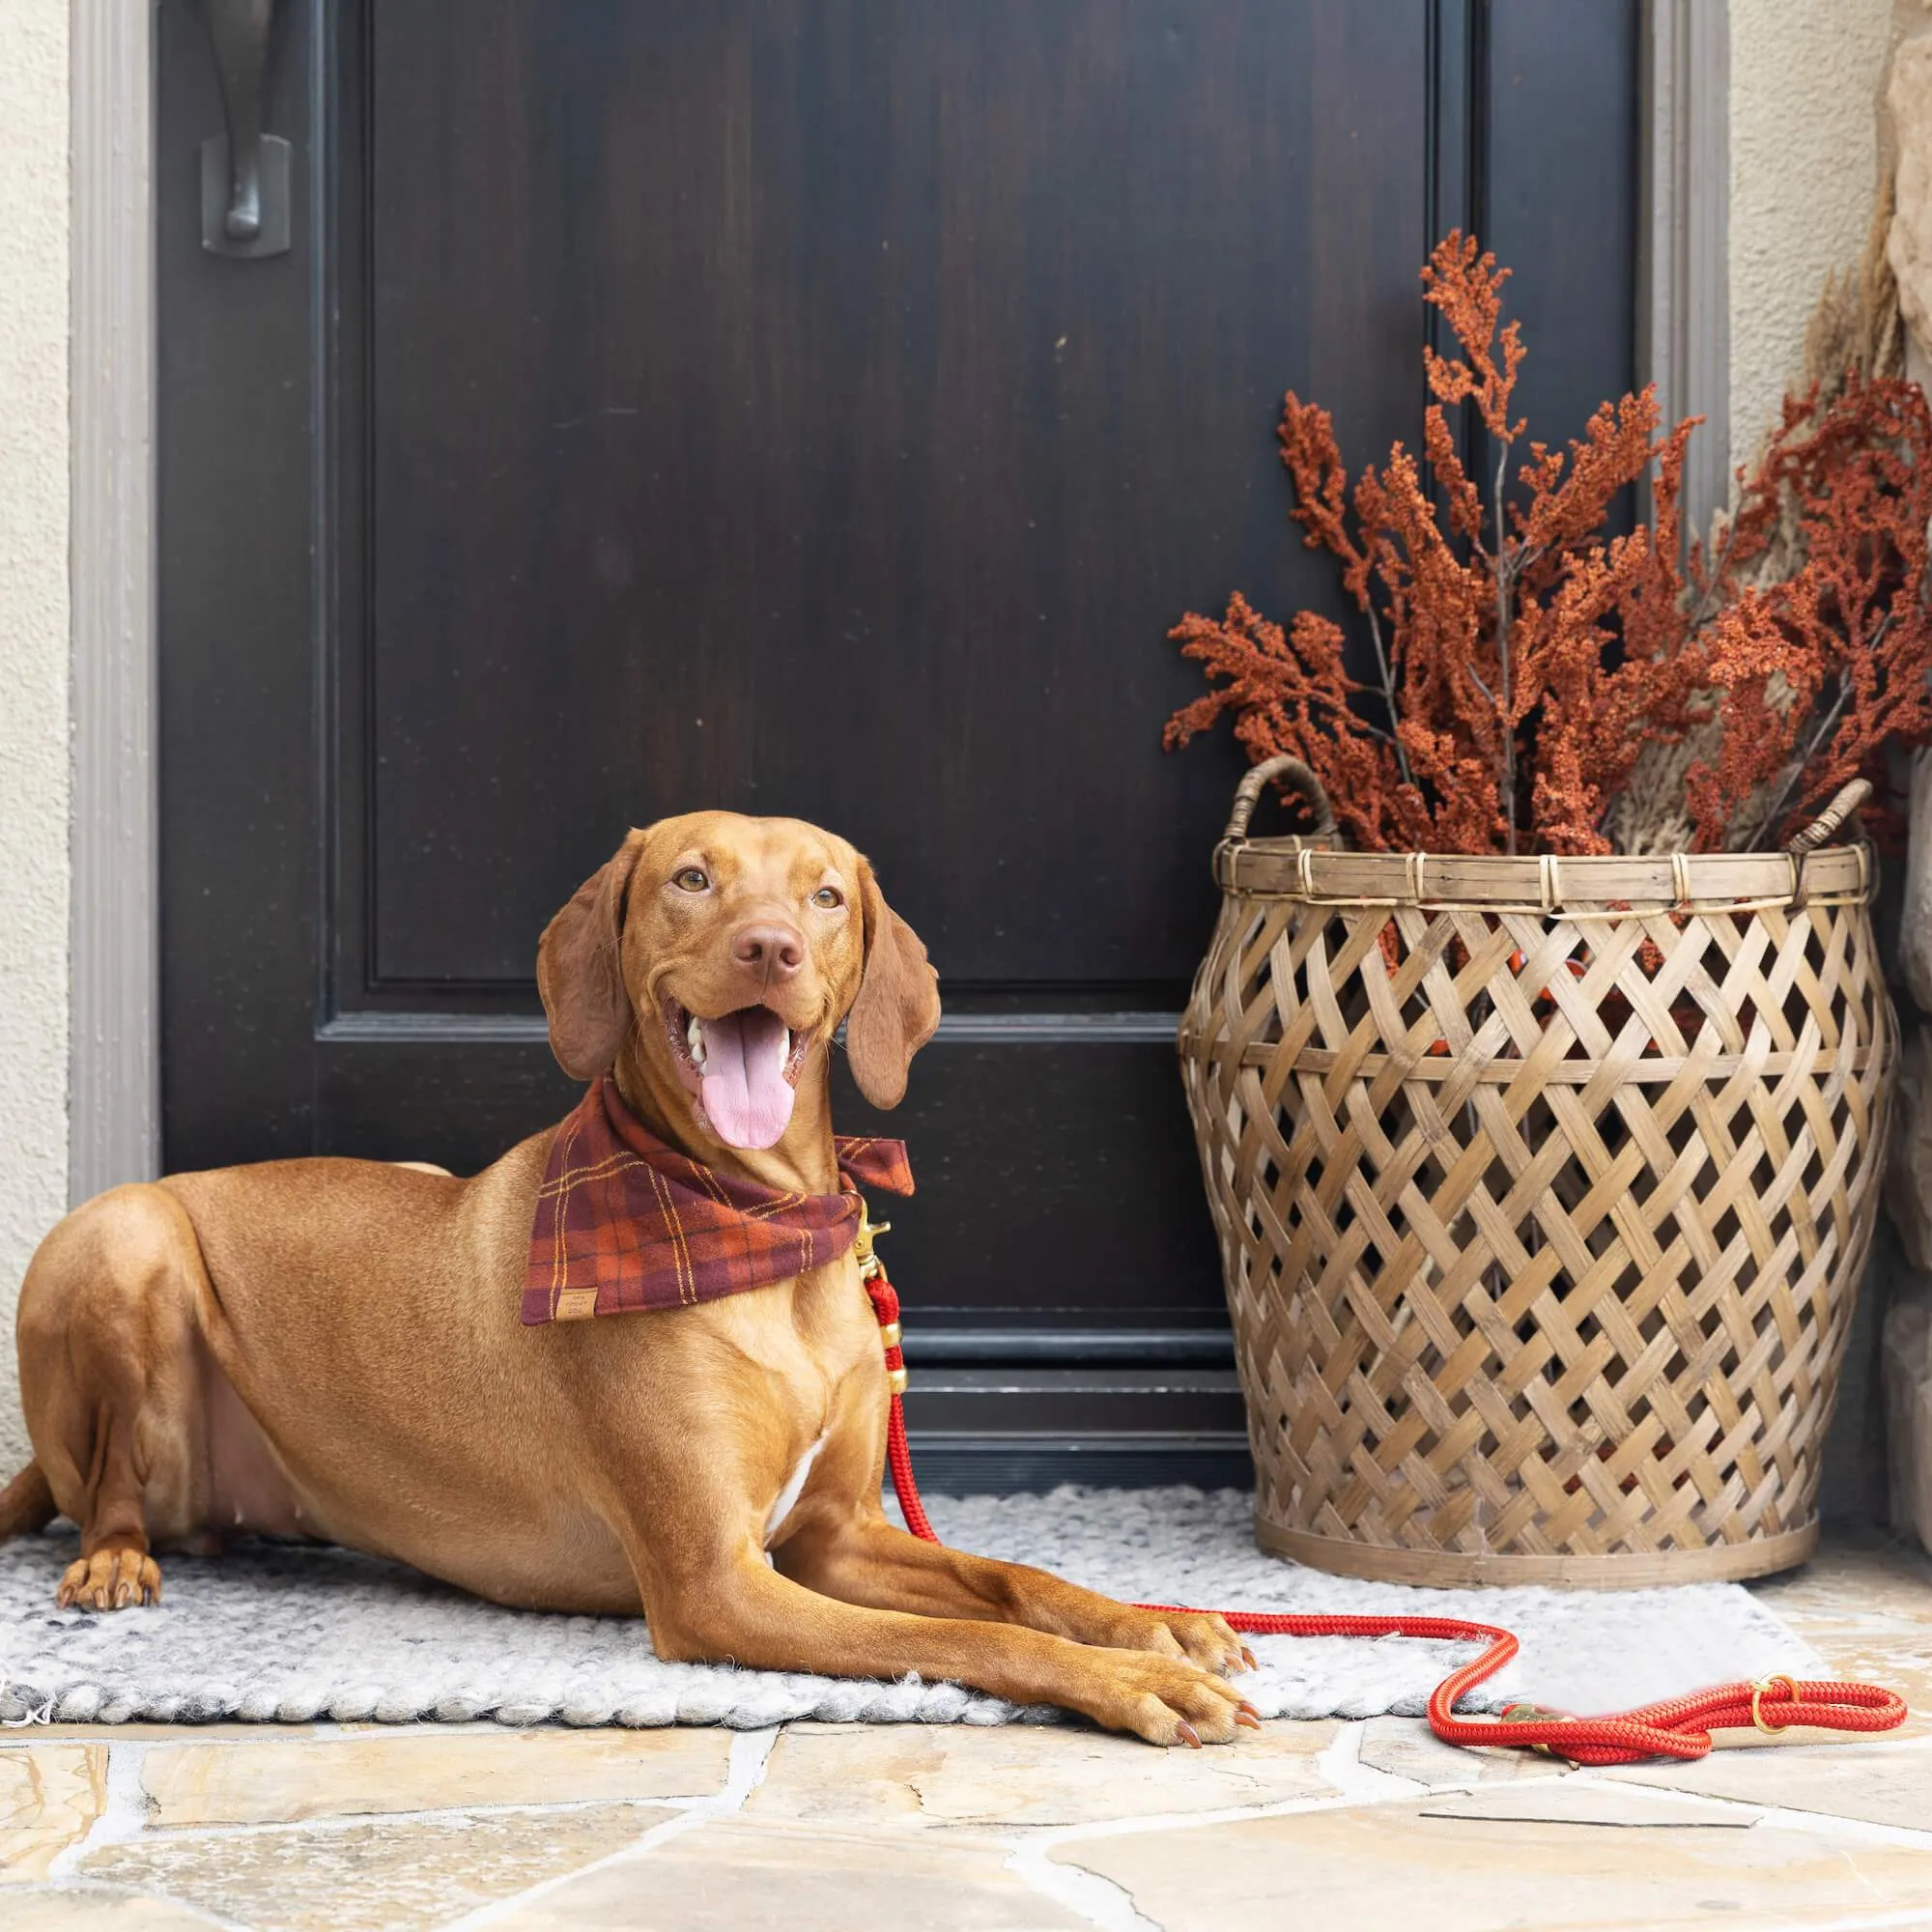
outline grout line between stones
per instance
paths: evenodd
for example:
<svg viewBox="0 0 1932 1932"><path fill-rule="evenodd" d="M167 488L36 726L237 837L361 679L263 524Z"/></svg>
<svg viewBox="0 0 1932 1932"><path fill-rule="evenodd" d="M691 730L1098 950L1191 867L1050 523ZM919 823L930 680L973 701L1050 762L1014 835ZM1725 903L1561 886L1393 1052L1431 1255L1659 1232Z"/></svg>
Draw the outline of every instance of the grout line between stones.
<svg viewBox="0 0 1932 1932"><path fill-rule="evenodd" d="M76 1871L82 1858L116 1844L128 1843L144 1835L149 1826L149 1803L141 1778L141 1770L149 1746L144 1742L108 1747L103 1801L100 1812L73 1843L62 1849L49 1863L46 1878L56 1885Z"/></svg>
<svg viewBox="0 0 1932 1932"><path fill-rule="evenodd" d="M771 1753L782 1726L774 1726L732 1735L726 1781L719 1792L646 1832L629 1845L501 1899L494 1900L447 1923L442 1932L472 1932L491 1925L589 1873L643 1858L660 1845L713 1819L737 1814L765 1776Z"/></svg>
<svg viewBox="0 0 1932 1932"><path fill-rule="evenodd" d="M1163 1927L1138 1911L1129 1892L1116 1882L1080 1866L1057 1863L1048 1856L1050 1845L1038 1836L1032 1836L1014 1846L1005 1862L1006 1868L1037 1893L1069 1910L1101 1932L1163 1932Z"/></svg>
<svg viewBox="0 0 1932 1932"><path fill-rule="evenodd" d="M1056 1862L1049 1855L1058 1844L1074 1840L1088 1829L1077 1826L1029 1830L1001 1839L1009 1849L1005 1867L1035 1890L1084 1918L1100 1932L1163 1932L1137 1909L1129 1892L1116 1882L1081 1866ZM1343 1804L1372 1804L1426 1792L1430 1787L1360 1764L1359 1751L1367 1726L1363 1720L1343 1721L1335 1738L1314 1761L1318 1772L1343 1795ZM1118 1823L1138 1831L1159 1831L1207 1822L1228 1822L1271 1815L1275 1806L1255 1804L1209 1813L1147 1814Z"/></svg>
<svg viewBox="0 0 1932 1932"><path fill-rule="evenodd" d="M1319 1812L1361 1808L1375 1808L1435 1795L1448 1795L1469 1788L1462 1786L1427 1787L1393 1778L1402 1788L1375 1795L1327 1793L1258 1804L1175 1813L1153 1813L1034 1829L1028 1835L1033 1843L1050 1845Z"/></svg>
<svg viewBox="0 0 1932 1932"><path fill-rule="evenodd" d="M1375 1803L1429 1791L1434 1788L1425 1782L1363 1764L1359 1755L1366 1737L1367 1720L1357 1719L1344 1722L1333 1741L1315 1759L1315 1769L1339 1793L1362 1803ZM1472 1786L1480 1773L1480 1764L1472 1764L1470 1782Z"/></svg>
<svg viewBox="0 0 1932 1932"><path fill-rule="evenodd" d="M1932 1828L1922 1830L1832 1813L1798 1809L1766 1802L1721 1799L1711 1802L1743 1804L1761 1813L1760 1823L1776 1830L1802 1831L1847 1840L1855 1844L1889 1845L1904 1849L1932 1851ZM1928 1923L1932 1923L1932 1911L1919 1907ZM1646 1786L1654 1794L1662 1788Z"/></svg>

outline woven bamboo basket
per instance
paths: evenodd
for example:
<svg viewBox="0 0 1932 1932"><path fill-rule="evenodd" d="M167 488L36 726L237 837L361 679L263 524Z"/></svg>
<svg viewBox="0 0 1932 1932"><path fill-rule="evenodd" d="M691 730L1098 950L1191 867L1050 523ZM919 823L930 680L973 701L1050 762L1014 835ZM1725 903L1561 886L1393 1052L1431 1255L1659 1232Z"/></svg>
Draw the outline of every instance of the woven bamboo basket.
<svg viewBox="0 0 1932 1932"><path fill-rule="evenodd" d="M1865 846L1826 844L1869 790L1859 782L1780 854L1571 859L1355 854L1340 850L1314 774L1279 758L1246 775L1213 864L1224 905L1179 1033L1179 1055L1223 1263L1258 1480L1256 1532L1263 1548L1340 1574L1431 1585L1509 1582L1616 1586L1757 1576L1802 1561L1816 1545L1820 1457L1876 1206L1897 1038L1868 913L1873 872ZM1319 813L1313 838L1249 838L1246 829L1263 784L1277 775L1302 788Z"/></svg>

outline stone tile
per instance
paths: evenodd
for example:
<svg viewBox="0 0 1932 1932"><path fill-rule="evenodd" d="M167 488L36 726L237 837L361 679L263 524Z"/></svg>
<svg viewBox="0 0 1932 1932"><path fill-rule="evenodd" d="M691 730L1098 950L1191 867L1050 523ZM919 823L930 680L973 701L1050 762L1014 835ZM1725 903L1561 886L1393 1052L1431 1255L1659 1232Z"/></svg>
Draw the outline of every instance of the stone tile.
<svg viewBox="0 0 1932 1932"><path fill-rule="evenodd" d="M711 1727L670 1727L660 1730L550 1730L425 1735L401 1730L290 1743L181 1745L151 1748L141 1767L155 1824L171 1827L294 1822L312 1818L453 1808L709 1795L722 1787L728 1772L729 1733Z"/></svg>
<svg viewBox="0 0 1932 1932"><path fill-rule="evenodd" d="M1932 1736L1932 1556L1868 1533L1827 1545L1810 1564L1750 1587L1844 1677L1878 1683L1900 1692L1914 1714L1895 1737Z"/></svg>
<svg viewBox="0 0 1932 1932"><path fill-rule="evenodd" d="M1781 1616L1801 1628L1811 1617L1833 1618L1847 1614L1892 1613L1920 1618L1932 1617L1932 1556L1880 1531L1866 1530L1835 1534L1807 1564L1747 1585Z"/></svg>
<svg viewBox="0 0 1932 1932"><path fill-rule="evenodd" d="M739 1932L768 1926L790 1932L854 1932L854 1928L912 1926L965 1932L1084 1932L1090 1922L1041 1894L1006 1867L1007 1850L997 1844L951 1838L855 1833L814 1825L755 1824L734 1817L672 1835L645 1854L606 1864L508 1912L497 1922L517 1932Z"/></svg>
<svg viewBox="0 0 1932 1932"><path fill-rule="evenodd" d="M233 1833L154 1834L104 1849L83 1861L86 1878L171 1897L219 1918L266 1932L385 1932L391 1927L440 1924L617 1852L676 1812L650 1805L607 1805L547 1813L514 1813Z"/></svg>
<svg viewBox="0 0 1932 1932"><path fill-rule="evenodd" d="M1617 1768L1605 1775L1618 1781L1923 1831L1932 1831L1932 1742L1895 1744L1824 1745L1780 1744L1752 1749L1724 1751L1696 1762L1646 1764Z"/></svg>
<svg viewBox="0 0 1932 1932"><path fill-rule="evenodd" d="M0 1749L0 1884L18 1884L43 1878L52 1860L63 1850L84 1836L100 1813L104 1801L108 1752L101 1747L66 1746L35 1750Z"/></svg>
<svg viewBox="0 0 1932 1932"><path fill-rule="evenodd" d="M1902 1725L1888 1735L1895 1739L1922 1738L1932 1734L1932 1626L1888 1629L1848 1621L1836 1626L1800 1628L1800 1633L1842 1678L1879 1685L1893 1690L1906 1700L1910 1713ZM1812 1740L1840 1740L1866 1734L1813 1731L1805 1735ZM1741 1733L1732 1743L1754 1747L1762 1741L1751 1733Z"/></svg>
<svg viewBox="0 0 1932 1932"><path fill-rule="evenodd" d="M1456 1787L1554 1777L1568 1775L1568 1764L1523 1748L1468 1749L1444 1743L1435 1735L1425 1719L1389 1717L1366 1720L1358 1755L1363 1766L1435 1788Z"/></svg>
<svg viewBox="0 0 1932 1932"><path fill-rule="evenodd" d="M1275 1721L1227 1747L1163 1750L1134 1740L1065 1727L930 1725L792 1725L777 1741L763 1780L746 1805L747 1817L853 1827L928 1828L936 1825L1001 1828L1076 1824L1146 1815L1215 1810L1329 1793L1315 1759L1337 1736L1337 1723Z"/></svg>
<svg viewBox="0 0 1932 1932"><path fill-rule="evenodd" d="M1576 1784L1508 1785L1436 1798L1421 1805L1420 1816L1521 1823L1548 1823L1664 1830L1699 1827L1747 1830L1761 1818L1761 1812L1705 1798L1685 1798L1652 1788L1579 1780Z"/></svg>
<svg viewBox="0 0 1932 1932"><path fill-rule="evenodd" d="M1142 1831L1062 1843L1051 1856L1103 1876L1127 1890L1140 1913L1166 1932L1280 1932L1285 1924L1373 1932L1492 1932L1505 1926L1558 1932L1689 1932L1692 1927L1921 1922L1905 1915L1922 1911L1932 1924L1932 1853L1762 1825L1748 1829L1609 1830L1583 1823L1530 1823L1425 1817L1418 1806L1399 1804L1319 1811L1166 1831ZM1572 1796L1582 1787L1563 1779L1538 1796Z"/></svg>
<svg viewBox="0 0 1932 1932"><path fill-rule="evenodd" d="M40 1889L10 1892L6 1900L6 1932L100 1932L111 1925L115 1932L204 1932L217 1922L176 1901L106 1888L93 1887Z"/></svg>

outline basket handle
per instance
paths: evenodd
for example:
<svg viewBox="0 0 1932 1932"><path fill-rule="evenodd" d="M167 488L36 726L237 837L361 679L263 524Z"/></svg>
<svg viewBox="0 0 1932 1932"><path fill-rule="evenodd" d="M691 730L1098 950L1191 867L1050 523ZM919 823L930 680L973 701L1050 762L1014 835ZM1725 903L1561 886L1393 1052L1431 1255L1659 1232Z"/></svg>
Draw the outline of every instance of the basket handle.
<svg viewBox="0 0 1932 1932"><path fill-rule="evenodd" d="M1277 778L1301 794L1315 815L1314 838L1332 838L1338 830L1330 802L1317 775L1303 760L1289 754L1278 754L1252 767L1238 782L1223 841L1238 841L1246 838L1250 820L1264 784Z"/></svg>
<svg viewBox="0 0 1932 1932"><path fill-rule="evenodd" d="M1814 820L1786 842L1785 851L1794 857L1804 857L1825 844L1871 794L1873 788L1868 780L1858 778L1846 783L1833 797Z"/></svg>

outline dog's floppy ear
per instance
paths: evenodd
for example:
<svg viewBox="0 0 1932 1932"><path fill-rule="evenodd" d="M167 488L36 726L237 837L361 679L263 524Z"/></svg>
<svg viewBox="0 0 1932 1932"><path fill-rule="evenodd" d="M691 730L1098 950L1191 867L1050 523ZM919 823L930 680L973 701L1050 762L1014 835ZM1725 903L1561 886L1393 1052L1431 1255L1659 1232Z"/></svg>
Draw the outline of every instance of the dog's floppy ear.
<svg viewBox="0 0 1932 1932"><path fill-rule="evenodd" d="M903 1097L911 1057L932 1037L941 1016L936 974L917 934L886 903L869 865L860 860L865 952L862 983L846 1023L846 1044L851 1070L865 1098L879 1109L893 1108Z"/></svg>
<svg viewBox="0 0 1932 1932"><path fill-rule="evenodd" d="M554 1057L571 1078L589 1081L611 1069L629 1031L633 1010L621 971L620 947L626 895L643 835L633 830L611 859L591 876L548 924L538 944L537 977Z"/></svg>

